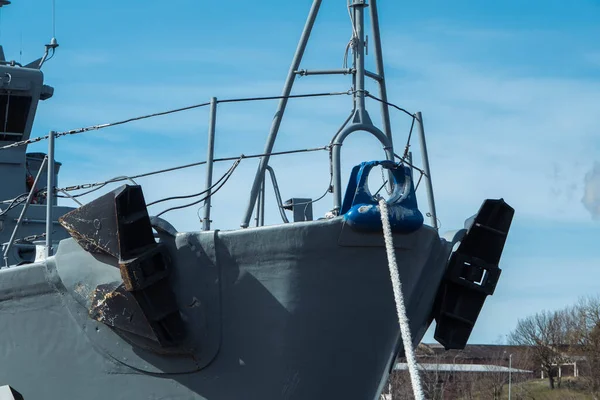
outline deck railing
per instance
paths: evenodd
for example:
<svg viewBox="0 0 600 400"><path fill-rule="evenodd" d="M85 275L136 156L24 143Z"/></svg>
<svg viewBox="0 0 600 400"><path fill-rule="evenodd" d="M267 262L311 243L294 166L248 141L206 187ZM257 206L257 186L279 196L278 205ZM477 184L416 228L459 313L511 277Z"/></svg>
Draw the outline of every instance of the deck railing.
<svg viewBox="0 0 600 400"><path fill-rule="evenodd" d="M431 218L431 226L438 228L422 115L420 112L412 114L393 104L385 102L385 106L391 106L409 115L413 120L403 156L395 155L391 142L385 134L371 123L366 110L355 109L338 130L328 145L324 147L257 154L247 156L219 158L214 158L214 146L219 104L270 100L286 98L305 98L331 96L352 95L352 91L347 92L317 93L299 95L241 98L219 100L213 97L209 102L147 115L130 118L124 120L61 132L51 131L48 135L10 144L0 148L0 150L26 145L48 139L48 154L47 158L48 174L47 188L53 188L53 190L46 189L46 216L45 253L48 258L53 254L52 242L53 224L53 200L58 192L66 193L67 197L76 201L81 194L72 196L67 193L87 189L96 190L110 183L114 183L138 178L206 164L206 179L205 190L199 193L204 204L202 223L202 230L211 230L211 197L221 188L240 161L251 158L261 158L296 153L327 150L331 153L331 182L328 192L333 193L333 215L339 214L342 193L341 180L340 150L345 138L352 133L358 131L365 131L376 137L382 145L388 159L397 160L410 166L421 173L417 187L424 176L426 181L430 212L426 214ZM208 126L207 160L132 176L125 176L105 181L60 188L56 187L54 170L55 166L54 151L57 138L103 129L141 120L193 109L210 106ZM284 205L280 195L274 170L268 164L260 180L259 191L256 202L251 206L256 208L256 226L264 226L265 184L265 174L269 173L273 186L278 208L284 223L289 222L284 211ZM420 169L413 165L410 149L410 140L414 126L417 125L424 168ZM237 161L229 172L214 183L213 168L214 162ZM9 243L14 243L20 224L18 220ZM365 96L381 101L367 92ZM24 207L23 214L27 208L28 200Z"/></svg>

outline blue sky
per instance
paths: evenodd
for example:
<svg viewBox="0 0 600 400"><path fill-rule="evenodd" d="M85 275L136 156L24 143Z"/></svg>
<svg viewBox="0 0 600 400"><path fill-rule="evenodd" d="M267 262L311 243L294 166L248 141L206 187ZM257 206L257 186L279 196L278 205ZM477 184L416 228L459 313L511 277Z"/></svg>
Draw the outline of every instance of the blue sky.
<svg viewBox="0 0 600 400"><path fill-rule="evenodd" d="M487 300L470 343L496 343L514 327L518 319L537 311L556 308L575 302L578 296L600 292L600 247L596 244L600 225L591 213L600 211L600 167L593 168L600 159L600 25L599 1L559 1L449 2L438 1L406 2L379 0L389 99L407 109L424 113L441 232L462 227L463 220L476 212L484 199L502 197L517 210L501 264L503 273L495 295ZM34 135L41 135L51 129L59 131L206 101L212 96L224 98L279 94L311 3L307 0L250 2L239 0L209 2L187 1L166 2L118 1L91 2L56 0L56 36L60 44L55 57L44 68L46 82L56 88L54 97L40 105ZM203 109L59 140L56 157L63 163L59 186L96 181L205 159L208 110ZM275 150L326 145L351 108L350 98L346 97L292 101ZM51 1L18 0L2 11L0 40L8 57L27 62L39 57L52 34ZM267 102L249 105L223 105L219 107L216 156L261 153L276 104ZM302 68L340 68L351 30L344 0L324 1ZM328 158L325 152L273 159L284 198L321 196L328 184ZM224 190L215 196L213 214L216 228L229 229L238 227L257 162L244 161ZM140 181L148 200L198 191L204 186L204 169L200 168ZM345 174L356 162L382 158L382 151L372 138L352 135L342 151ZM298 80L294 93L348 90L350 83L347 77L306 77ZM167 214L180 231L200 229L195 209ZM395 112L392 118L396 149L401 152L411 121ZM332 206L330 196L315 206L315 214L322 215ZM274 202L269 195L267 222L278 223ZM377 104L369 101L372 117L378 122ZM421 209L427 210L425 192L418 193ZM43 144L36 144L29 151L45 151ZM221 173L230 165L219 165L214 172ZM415 160L420 162L415 141ZM432 341L431 331L423 340ZM371 56L366 63L373 70Z"/></svg>

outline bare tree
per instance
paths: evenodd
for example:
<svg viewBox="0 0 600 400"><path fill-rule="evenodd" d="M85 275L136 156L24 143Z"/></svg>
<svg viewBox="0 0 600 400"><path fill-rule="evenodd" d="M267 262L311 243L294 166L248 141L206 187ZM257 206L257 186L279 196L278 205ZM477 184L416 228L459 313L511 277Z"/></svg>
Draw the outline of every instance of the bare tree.
<svg viewBox="0 0 600 400"><path fill-rule="evenodd" d="M581 298L576 305L568 310L568 323L569 341L571 345L571 353L578 357L579 361L579 375L586 381L590 391L594 398L598 398L600 390L600 297L598 296Z"/></svg>
<svg viewBox="0 0 600 400"><path fill-rule="evenodd" d="M411 383L410 376L407 370L395 370L390 376L389 380L389 384L391 387L390 393L393 400L412 400L414 397L412 388Z"/></svg>
<svg viewBox="0 0 600 400"><path fill-rule="evenodd" d="M505 371L497 369L499 365L504 365L508 360L508 355L501 353L495 353L490 358L490 363L486 367L487 372L484 375L482 379L482 388L486 394L486 398L497 400L501 398L504 386L508 383L508 373Z"/></svg>
<svg viewBox="0 0 600 400"><path fill-rule="evenodd" d="M435 362L429 364L430 368L422 374L422 383L425 396L431 400L440 400L444 399L444 393L449 376L448 372L441 370L439 356L435 356Z"/></svg>
<svg viewBox="0 0 600 400"><path fill-rule="evenodd" d="M565 361L565 354L560 350L568 343L568 316L566 310L552 312L548 311L543 311L532 316L519 320L515 329L509 336L509 343L516 345L521 345L530 346L534 361L539 364L547 376L550 389L555 389L555 381L560 387L560 377L555 376L556 367Z"/></svg>
<svg viewBox="0 0 600 400"><path fill-rule="evenodd" d="M456 398L464 400L472 400L476 398L477 391L478 389L477 385L478 379L477 375L472 373L458 373L453 376L452 388L453 392L451 393L453 396L449 398Z"/></svg>
<svg viewBox="0 0 600 400"><path fill-rule="evenodd" d="M426 363L420 365L419 369L421 378L422 389L427 399L432 400L442 400L448 398L456 398L447 396L452 393L454 384L453 380L454 376L451 372L445 371L441 368L441 359L439 355L431 355ZM392 387L391 391L393 400L405 400L413 399L413 392L409 372L406 370L399 370L394 372L389 381ZM405 359L399 359L398 362L405 362Z"/></svg>
<svg viewBox="0 0 600 400"><path fill-rule="evenodd" d="M527 386L522 384L523 383L534 378L535 371L539 369L539 364L532 351L527 347L522 347L513 352L512 366L514 369L532 371L532 373L513 373L512 375L513 395L516 400L535 400L535 396L533 396Z"/></svg>

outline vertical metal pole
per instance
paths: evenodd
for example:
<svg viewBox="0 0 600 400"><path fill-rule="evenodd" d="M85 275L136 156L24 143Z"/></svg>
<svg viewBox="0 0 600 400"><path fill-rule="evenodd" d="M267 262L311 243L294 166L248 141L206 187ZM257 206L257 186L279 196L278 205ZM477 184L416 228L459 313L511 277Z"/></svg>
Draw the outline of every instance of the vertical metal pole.
<svg viewBox="0 0 600 400"><path fill-rule="evenodd" d="M413 159L412 152L412 151L409 151L408 154L408 162L410 163L411 175L411 179L415 178L414 177Z"/></svg>
<svg viewBox="0 0 600 400"><path fill-rule="evenodd" d="M47 203L46 222L46 257L50 257L53 253L52 244L53 216L53 208L55 185L55 161L54 157L55 143L55 139L56 131L50 131L49 136L48 154L47 189L47 195L46 199Z"/></svg>
<svg viewBox="0 0 600 400"><path fill-rule="evenodd" d="M381 113L383 125L383 132L392 143L392 132L389 108L387 104L388 101L383 58L383 53L381 41L379 20L378 11L377 0L371 0L370 6L371 22L373 34L373 42L376 73L382 78L378 82L380 98L384 101L381 104ZM389 190L393 189L392 186L393 179L392 172L388 171Z"/></svg>
<svg viewBox="0 0 600 400"><path fill-rule="evenodd" d="M266 177L266 173L263 177L259 198L259 209L260 207L259 216L260 214L259 221L259 226L264 226L265 216L265 193Z"/></svg>
<svg viewBox="0 0 600 400"><path fill-rule="evenodd" d="M356 74L356 87L357 109L362 112L365 108L365 55L364 34L365 36L364 27L364 9L366 6L366 0L353 0L352 8L353 6L354 23L357 36L356 50L354 55Z"/></svg>
<svg viewBox="0 0 600 400"><path fill-rule="evenodd" d="M265 182L264 177L260 188L259 195L257 199L256 212L256 227L264 226L264 216L265 188Z"/></svg>
<svg viewBox="0 0 600 400"><path fill-rule="evenodd" d="M6 249L3 256L4 258L5 266L8 267L8 255L12 247L16 237L19 229L22 223L23 218L28 208L31 203L32 198L43 170L47 163L48 158L46 156L42 162L35 179L32 187L29 193L25 204L24 205L11 236Z"/></svg>
<svg viewBox="0 0 600 400"><path fill-rule="evenodd" d="M281 99L274 118L264 151L266 155L260 159L260 163L256 173L251 191L250 198L241 225L242 228L247 228L258 196L262 179L265 175L265 171L270 158L268 154L272 152L273 146L278 133L284 112L288 101L287 97L290 95L296 75L294 72L298 70L320 7L322 0L314 0L291 66L286 80L282 94L283 98Z"/></svg>
<svg viewBox="0 0 600 400"><path fill-rule="evenodd" d="M382 79L378 81L380 98L385 102L388 101L384 69L383 56L380 33L378 12L377 5L377 0L371 0L370 8L372 29L373 31L373 42L376 72ZM392 133L389 109L387 105L382 103L381 107L381 112L383 124L383 131L388 138L392 141Z"/></svg>
<svg viewBox="0 0 600 400"><path fill-rule="evenodd" d="M210 226L211 222L210 218L211 212L211 200L212 190L211 190L213 174L214 144L216 124L217 98L212 97L210 101L210 108L209 125L208 136L207 159L206 186L206 198L204 202L203 230L206 231L210 230Z"/></svg>
<svg viewBox="0 0 600 400"><path fill-rule="evenodd" d="M419 131L420 144L422 155L423 167L426 175L427 191L429 206L430 206L431 222L432 226L436 229L438 229L437 217L434 198L431 175L428 157L428 155L425 137L423 120L421 112L417 112L416 115Z"/></svg>
<svg viewBox="0 0 600 400"><path fill-rule="evenodd" d="M512 365L512 354L510 354L509 357L509 376L508 395L508 400L511 400L511 387L512 379L511 381Z"/></svg>
<svg viewBox="0 0 600 400"><path fill-rule="evenodd" d="M256 225L254 226L259 227L260 225L260 208L261 196L259 195L257 199L256 211L256 215L255 217Z"/></svg>

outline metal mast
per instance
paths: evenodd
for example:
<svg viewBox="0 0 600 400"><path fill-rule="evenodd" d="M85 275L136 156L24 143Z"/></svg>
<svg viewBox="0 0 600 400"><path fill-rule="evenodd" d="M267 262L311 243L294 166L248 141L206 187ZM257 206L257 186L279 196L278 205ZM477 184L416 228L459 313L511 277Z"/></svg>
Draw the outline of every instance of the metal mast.
<svg viewBox="0 0 600 400"><path fill-rule="evenodd" d="M322 0L314 0L303 31L285 83L281 99L278 106L265 147L264 154L272 153L273 148L296 76L345 74L352 74L354 108L350 116L342 125L331 141L331 166L332 172L333 214L339 215L341 208L342 191L341 180L341 147L345 138L352 133L358 131L365 131L376 137L381 143L388 160L394 160L392 134L385 81L384 66L379 25L379 17L377 9L377 0L371 0L369 5L366 0L350 0L348 5L352 21L352 38L350 46L353 53L353 68L318 70L299 69L311 33L321 5ZM365 107L365 98L368 94L365 89L365 77L373 79L378 83L381 105L381 112L383 124L383 131L374 126ZM248 228L262 185L269 160L269 155L265 155L261 160L254 179L248 203L241 224L242 228ZM373 39L372 49L375 59L376 72L366 71L365 64L366 47L365 38L365 12L368 7L370 11ZM430 181L427 189L432 190ZM419 125L423 119L419 119ZM430 196L430 202L434 197Z"/></svg>
<svg viewBox="0 0 600 400"><path fill-rule="evenodd" d="M287 97L290 95L296 75L296 71L298 70L320 7L323 0L314 0L299 43L290 68L288 74L282 93L283 98L280 101L272 123L271 129L265 147L264 153L267 154L271 153L277 136L288 101ZM265 176L265 171L269 161L269 155L265 155L261 160L257 171L255 177L251 191L249 203L240 227L247 228L253 212L261 186Z"/></svg>

